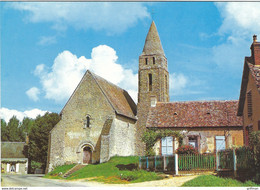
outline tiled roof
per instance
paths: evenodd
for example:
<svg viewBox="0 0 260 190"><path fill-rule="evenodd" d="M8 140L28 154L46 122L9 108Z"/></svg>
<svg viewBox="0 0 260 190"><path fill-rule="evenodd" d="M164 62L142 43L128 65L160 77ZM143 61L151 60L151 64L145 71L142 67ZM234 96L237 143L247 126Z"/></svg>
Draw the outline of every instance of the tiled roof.
<svg viewBox="0 0 260 190"><path fill-rule="evenodd" d="M27 147L26 143L22 142L1 142L1 158L27 158L26 153L27 155Z"/></svg>
<svg viewBox="0 0 260 190"><path fill-rule="evenodd" d="M251 74L254 80L259 93L260 93L260 66L252 64L254 62L252 59L252 57L245 57L243 73L242 78L240 93L239 104L237 115L240 116L242 116L243 112L247 87L248 82L249 74Z"/></svg>
<svg viewBox="0 0 260 190"><path fill-rule="evenodd" d="M112 106L116 112L118 114L126 116L130 118L136 119L136 116L135 118L137 108L135 103L130 96L127 91L124 90L101 77L89 71L95 79L101 89Z"/></svg>
<svg viewBox="0 0 260 190"><path fill-rule="evenodd" d="M253 77L258 90L260 93L260 65L254 65L248 62L247 64L248 64L251 74Z"/></svg>
<svg viewBox="0 0 260 190"><path fill-rule="evenodd" d="M155 107L151 107L149 112L146 126L149 127L215 127L238 126L242 126L242 118L236 115L238 106L238 101L193 101L189 102L172 102L168 103L158 102Z"/></svg>

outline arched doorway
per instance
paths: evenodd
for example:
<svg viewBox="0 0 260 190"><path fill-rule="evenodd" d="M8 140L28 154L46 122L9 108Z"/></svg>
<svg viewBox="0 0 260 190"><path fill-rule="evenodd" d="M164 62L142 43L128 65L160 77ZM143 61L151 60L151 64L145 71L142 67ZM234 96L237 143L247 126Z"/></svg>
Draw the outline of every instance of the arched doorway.
<svg viewBox="0 0 260 190"><path fill-rule="evenodd" d="M87 146L83 148L83 164L90 164L92 160L92 152L90 147Z"/></svg>

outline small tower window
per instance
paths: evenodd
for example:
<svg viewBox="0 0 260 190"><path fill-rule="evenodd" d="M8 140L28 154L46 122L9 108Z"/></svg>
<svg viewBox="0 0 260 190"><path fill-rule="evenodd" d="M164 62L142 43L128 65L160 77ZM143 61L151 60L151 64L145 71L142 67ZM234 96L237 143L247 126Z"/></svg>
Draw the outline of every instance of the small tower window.
<svg viewBox="0 0 260 190"><path fill-rule="evenodd" d="M84 121L84 128L89 128L90 126L90 117L91 116L87 115L85 120Z"/></svg>
<svg viewBox="0 0 260 190"><path fill-rule="evenodd" d="M167 75L165 75L165 89L166 93L168 93L167 90L168 92L167 88L168 90L167 85Z"/></svg>
<svg viewBox="0 0 260 190"><path fill-rule="evenodd" d="M148 58L145 58L145 63L147 66L148 62Z"/></svg>
<svg viewBox="0 0 260 190"><path fill-rule="evenodd" d="M149 81L149 91L152 91L152 74L149 74L148 81L149 79L148 83Z"/></svg>
<svg viewBox="0 0 260 190"><path fill-rule="evenodd" d="M153 64L155 64L155 57L153 57Z"/></svg>

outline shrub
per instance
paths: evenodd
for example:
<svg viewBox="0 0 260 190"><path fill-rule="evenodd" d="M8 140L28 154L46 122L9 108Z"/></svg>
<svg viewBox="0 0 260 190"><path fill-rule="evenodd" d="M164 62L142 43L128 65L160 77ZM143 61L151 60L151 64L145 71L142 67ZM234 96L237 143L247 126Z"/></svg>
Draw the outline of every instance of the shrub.
<svg viewBox="0 0 260 190"><path fill-rule="evenodd" d="M251 133L250 134L249 140L250 144L250 148L252 149L254 156L255 164L256 174L254 180L255 182L260 183L260 131L256 131Z"/></svg>
<svg viewBox="0 0 260 190"><path fill-rule="evenodd" d="M182 144L183 136L180 132L176 131L168 130L170 129L162 130L151 130L153 129L145 131L142 137L142 141L146 144L146 156L154 156L155 154L153 147L156 142L157 141L165 137L172 136L177 138L180 144Z"/></svg>
<svg viewBox="0 0 260 190"><path fill-rule="evenodd" d="M198 154L197 148L196 150L192 145L183 145L181 146L177 149L177 154Z"/></svg>

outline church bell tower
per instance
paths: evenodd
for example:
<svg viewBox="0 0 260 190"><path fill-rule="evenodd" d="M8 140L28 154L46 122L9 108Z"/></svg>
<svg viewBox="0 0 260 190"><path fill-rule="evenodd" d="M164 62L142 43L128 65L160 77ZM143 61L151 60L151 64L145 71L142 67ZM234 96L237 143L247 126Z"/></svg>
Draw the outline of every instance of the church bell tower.
<svg viewBox="0 0 260 190"><path fill-rule="evenodd" d="M146 129L146 122L148 113L151 106L151 101L157 102L169 102L169 76L167 63L167 59L165 56L164 51L162 47L160 39L154 20L151 25L145 41L145 44L142 53L139 57L139 75L138 94L137 115L138 119L137 128L137 139L139 139L138 145L141 144L137 149L138 155L144 155L144 151L145 147L141 140L143 133Z"/></svg>

